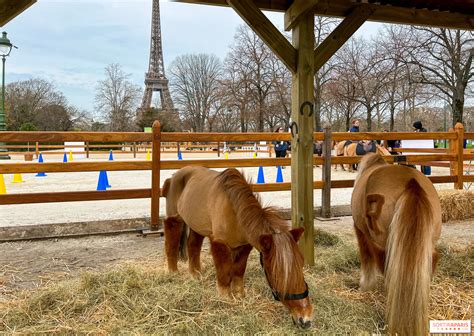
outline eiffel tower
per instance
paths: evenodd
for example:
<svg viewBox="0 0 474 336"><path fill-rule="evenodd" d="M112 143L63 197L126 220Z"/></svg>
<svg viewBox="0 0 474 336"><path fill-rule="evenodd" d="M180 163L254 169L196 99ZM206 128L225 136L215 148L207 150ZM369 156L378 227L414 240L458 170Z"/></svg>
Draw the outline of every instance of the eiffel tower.
<svg viewBox="0 0 474 336"><path fill-rule="evenodd" d="M161 106L156 108L162 111L173 113L177 113L177 109L175 109L172 101L168 86L168 81L165 75L163 57L161 34L159 0L153 0L152 14L151 37L150 49L149 66L148 71L145 75L145 89L144 94L139 112L143 118L143 113L150 109L154 92L159 92L160 102Z"/></svg>

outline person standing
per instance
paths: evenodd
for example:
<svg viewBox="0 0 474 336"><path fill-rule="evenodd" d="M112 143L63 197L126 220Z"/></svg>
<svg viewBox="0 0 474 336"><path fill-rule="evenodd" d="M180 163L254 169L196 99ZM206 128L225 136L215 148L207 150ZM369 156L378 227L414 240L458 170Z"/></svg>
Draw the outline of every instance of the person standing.
<svg viewBox="0 0 474 336"><path fill-rule="evenodd" d="M427 129L423 127L422 122L420 121L415 121L413 124L414 132L427 132ZM426 175L431 175L431 166L421 166L421 172Z"/></svg>
<svg viewBox="0 0 474 336"><path fill-rule="evenodd" d="M352 121L352 126L349 130L349 132L359 132L360 122L360 121L356 119Z"/></svg>
<svg viewBox="0 0 474 336"><path fill-rule="evenodd" d="M276 157L278 158L282 157L282 158L286 157L288 148L288 143L287 141L279 140L278 141L274 141L272 142L274 146L275 154ZM275 132L282 133L284 129L282 127L278 127L275 131ZM281 168L285 168L284 166Z"/></svg>
<svg viewBox="0 0 474 336"><path fill-rule="evenodd" d="M422 125L422 122L420 121L415 121L413 124L414 132L427 132L427 128L426 130Z"/></svg>

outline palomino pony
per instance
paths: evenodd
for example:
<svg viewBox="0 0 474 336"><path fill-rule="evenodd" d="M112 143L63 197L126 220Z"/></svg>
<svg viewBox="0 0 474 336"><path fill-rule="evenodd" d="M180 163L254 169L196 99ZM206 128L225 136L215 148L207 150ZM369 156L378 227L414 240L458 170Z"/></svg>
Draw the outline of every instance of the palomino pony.
<svg viewBox="0 0 474 336"><path fill-rule="evenodd" d="M193 276L199 277L201 269L200 260L200 253L204 237L209 237L211 250L216 272L218 294L225 296L244 296L244 277L248 256L253 247L261 253L261 262L270 287L276 300L280 301L288 308L294 323L301 328L310 328L313 314L313 309L308 296L308 288L303 275L304 258L298 247L297 242L304 230L303 228L292 229L274 208L263 208L243 176L235 169L228 169L220 173L203 167L184 167L164 182L163 194L166 198L166 211L167 217L164 222L165 240L165 247L169 271L177 271L177 263L179 251L184 255L186 247L189 255L189 270ZM187 227L189 227L189 238L187 238Z"/></svg>
<svg viewBox="0 0 474 336"><path fill-rule="evenodd" d="M355 231L358 242L361 261L361 273L360 286L361 290L369 290L375 286L377 269L384 274L387 299L386 321L391 335L427 335L427 330L430 283L438 258L435 246L441 232L441 207L437 193L430 180L415 169L406 166L386 164L380 154L368 153L361 161L352 196L351 205Z"/></svg>
<svg viewBox="0 0 474 336"><path fill-rule="evenodd" d="M342 140L344 141L335 142L333 143L333 147L335 150L336 157L337 156L344 156L344 150L346 146L346 142L348 141ZM342 169L343 170L345 171L344 165L341 163L340 165ZM337 172L337 164L335 164L334 167Z"/></svg>

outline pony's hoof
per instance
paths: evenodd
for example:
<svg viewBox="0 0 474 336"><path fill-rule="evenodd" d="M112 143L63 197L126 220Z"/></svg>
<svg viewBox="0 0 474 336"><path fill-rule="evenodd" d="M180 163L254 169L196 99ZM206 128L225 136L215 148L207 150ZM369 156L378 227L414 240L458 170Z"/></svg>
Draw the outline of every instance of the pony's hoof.
<svg viewBox="0 0 474 336"><path fill-rule="evenodd" d="M202 279L202 275L200 271L193 271L191 272L190 272L192 277L194 277L192 278L196 280L200 280Z"/></svg>
<svg viewBox="0 0 474 336"><path fill-rule="evenodd" d="M241 299L245 298L245 292L243 291L237 291L239 292L234 292L233 295L235 299Z"/></svg>
<svg viewBox="0 0 474 336"><path fill-rule="evenodd" d="M359 285L359 291L364 292L368 292L373 290L374 289L376 284L375 281L370 282L366 281L361 281Z"/></svg>
<svg viewBox="0 0 474 336"><path fill-rule="evenodd" d="M219 297L220 297L224 299L231 299L234 297L231 294L230 288L229 287L225 287L217 286L217 290Z"/></svg>

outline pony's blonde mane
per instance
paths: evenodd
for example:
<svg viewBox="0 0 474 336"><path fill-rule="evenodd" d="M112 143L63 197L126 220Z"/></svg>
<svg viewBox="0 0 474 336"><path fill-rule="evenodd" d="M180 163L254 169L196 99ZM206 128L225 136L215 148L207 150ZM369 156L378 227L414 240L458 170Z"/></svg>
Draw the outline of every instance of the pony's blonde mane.
<svg viewBox="0 0 474 336"><path fill-rule="evenodd" d="M267 234L272 234L273 240L273 247L271 248L270 255L271 264L268 276L275 290L282 293L287 293L289 288L293 288L304 281L302 272L294 272L298 269L302 270L304 261L298 247L289 231L290 227L287 222L279 214L275 208L271 207L262 207L259 197L254 194L250 187L249 183L237 169L233 168L229 168L218 175L218 181L233 207L237 221L244 229L250 244L260 250L261 248L259 241L260 236Z"/></svg>

